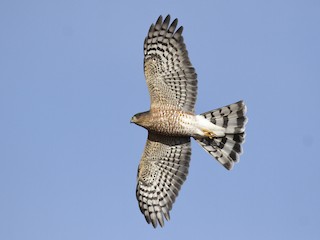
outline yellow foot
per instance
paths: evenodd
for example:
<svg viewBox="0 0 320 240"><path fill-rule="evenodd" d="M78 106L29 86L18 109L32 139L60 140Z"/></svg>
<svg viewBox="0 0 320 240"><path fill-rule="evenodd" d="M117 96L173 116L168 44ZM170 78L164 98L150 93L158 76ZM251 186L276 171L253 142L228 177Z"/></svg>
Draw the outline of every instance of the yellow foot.
<svg viewBox="0 0 320 240"><path fill-rule="evenodd" d="M213 132L205 130L203 130L204 135L209 138L212 139L217 136L213 133Z"/></svg>

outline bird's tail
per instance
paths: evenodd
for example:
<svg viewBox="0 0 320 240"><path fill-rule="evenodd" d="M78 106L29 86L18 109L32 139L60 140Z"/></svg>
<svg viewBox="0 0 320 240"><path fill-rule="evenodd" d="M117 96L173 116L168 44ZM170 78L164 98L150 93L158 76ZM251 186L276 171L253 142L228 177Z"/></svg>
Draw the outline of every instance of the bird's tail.
<svg viewBox="0 0 320 240"><path fill-rule="evenodd" d="M223 137L203 138L196 138L196 140L205 150L222 164L225 168L229 170L233 167L234 163L239 161L239 156L242 151L241 145L244 141L245 135L245 126L247 122L246 111L246 107L243 101L239 101L239 102L217 109L201 114L203 116L211 122L216 125L225 128L225 134Z"/></svg>

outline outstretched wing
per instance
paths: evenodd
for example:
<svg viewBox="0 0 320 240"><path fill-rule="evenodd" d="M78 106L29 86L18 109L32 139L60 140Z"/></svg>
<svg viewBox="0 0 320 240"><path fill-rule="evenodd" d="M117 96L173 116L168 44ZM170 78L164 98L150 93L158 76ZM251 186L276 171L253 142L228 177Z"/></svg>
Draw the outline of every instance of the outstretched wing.
<svg viewBox="0 0 320 240"><path fill-rule="evenodd" d="M167 220L171 219L169 213L181 187L187 176L191 152L190 137L170 137L149 132L147 141L142 158L141 159L138 170L136 195L141 212L145 215L146 221L156 227L158 222L162 227L164 224L163 215Z"/></svg>
<svg viewBox="0 0 320 240"><path fill-rule="evenodd" d="M156 23L151 25L147 36L144 42L144 67L145 75L151 99L151 108L161 105L169 105L177 107L189 112L193 112L197 94L197 75L189 59L187 50L183 40L182 33L183 29L182 25L177 31L176 28L178 21L176 18L169 27L170 19L170 15L168 15L163 22L162 16L159 17Z"/></svg>

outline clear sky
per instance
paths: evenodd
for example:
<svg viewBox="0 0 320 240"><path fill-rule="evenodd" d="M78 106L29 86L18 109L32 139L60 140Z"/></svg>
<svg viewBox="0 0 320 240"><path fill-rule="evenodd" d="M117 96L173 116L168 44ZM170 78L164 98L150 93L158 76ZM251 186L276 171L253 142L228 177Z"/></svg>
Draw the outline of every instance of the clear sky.
<svg viewBox="0 0 320 240"><path fill-rule="evenodd" d="M13 1L1 0L0 6L0 240L137 239L292 239L320 239L320 159L319 154L320 136L320 2L315 0L287 1L276 0L260 1L149 1ZM171 220L162 228L154 229L146 223L138 208L135 193L137 168L148 133L143 129L129 123L131 115L149 109L149 97L143 74L143 41L151 23L155 22L159 15L169 14L174 18L179 18L179 25L184 25L184 37L191 61L198 73L199 88L196 112L200 113L244 99L248 108L247 136L240 162L231 172L226 170L212 158L194 141L190 172L171 213Z"/></svg>

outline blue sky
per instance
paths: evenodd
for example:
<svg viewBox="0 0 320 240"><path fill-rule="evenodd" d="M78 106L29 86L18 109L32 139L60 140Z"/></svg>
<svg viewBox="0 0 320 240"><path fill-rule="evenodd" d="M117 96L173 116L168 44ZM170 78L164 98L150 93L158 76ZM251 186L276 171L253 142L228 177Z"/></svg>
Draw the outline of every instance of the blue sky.
<svg viewBox="0 0 320 240"><path fill-rule="evenodd" d="M320 177L319 140L320 70L320 1L301 1L169 1L59 1L0 1L0 8L0 222L0 239L10 240L103 239L277 239L320 239ZM205 152L194 140L190 173L171 212L171 219L163 229L154 229L145 222L135 199L136 173L147 135L145 130L129 123L131 115L149 109L149 97L143 74L143 41L151 23L155 22L158 16L169 14L184 26L184 36L191 60L198 73L199 88L196 112L200 113L244 99L248 108L247 137L240 163L229 173Z"/></svg>

